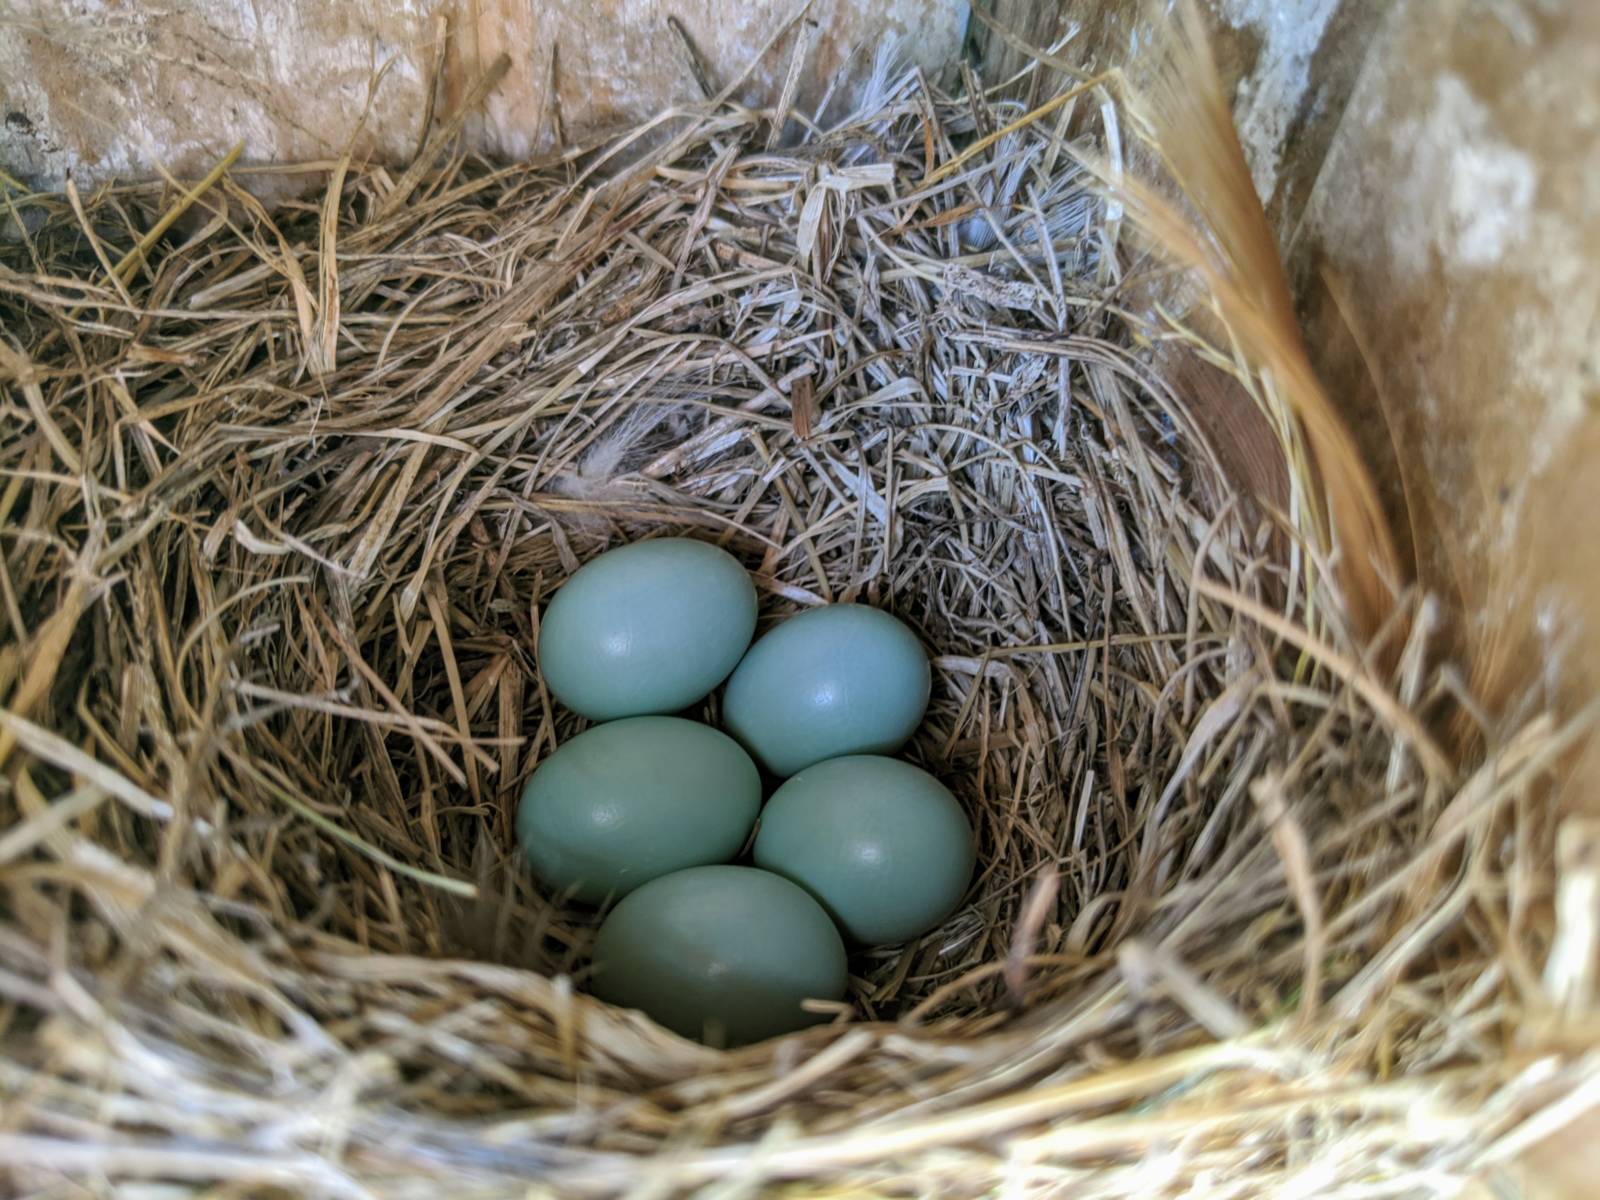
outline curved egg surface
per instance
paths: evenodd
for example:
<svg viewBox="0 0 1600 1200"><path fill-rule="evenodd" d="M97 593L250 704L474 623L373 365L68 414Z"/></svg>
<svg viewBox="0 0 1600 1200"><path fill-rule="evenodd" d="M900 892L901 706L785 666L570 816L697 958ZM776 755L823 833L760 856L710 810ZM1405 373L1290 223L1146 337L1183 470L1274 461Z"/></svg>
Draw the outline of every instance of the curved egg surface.
<svg viewBox="0 0 1600 1200"><path fill-rule="evenodd" d="M611 1004L640 1009L670 1030L715 1044L738 1045L789 1032L824 1019L801 1008L805 998L840 999L847 987L847 952L828 914L802 888L779 876L744 866L703 866L660 877L623 899L603 922L594 947L594 993Z"/></svg>
<svg viewBox="0 0 1600 1200"><path fill-rule="evenodd" d="M598 725L569 740L539 764L523 790L516 823L518 840L536 874L558 892L589 904L622 895L659 876L686 867L727 861L739 853L755 821L761 802L760 774L747 754L727 735L700 723L673 717L643 716Z"/></svg>
<svg viewBox="0 0 1600 1200"><path fill-rule="evenodd" d="M868 946L902 942L932 929L954 911L968 887L976 858L972 829L956 798L930 774L900 760L874 756L850 756L815 764L791 778L774 793L763 811L754 849L755 864L796 882L817 898L851 940Z"/></svg>
<svg viewBox="0 0 1600 1200"><path fill-rule="evenodd" d="M538 642L539 669L549 690L562 704L594 720L674 712L699 702L730 674L749 645L756 622L756 593L749 574L728 552L707 543L681 538L662 538L619 546L587 562L558 589L543 615Z"/></svg>
<svg viewBox="0 0 1600 1200"><path fill-rule="evenodd" d="M723 723L765 768L783 777L819 761L845 755L893 753L909 739L927 710L931 687L931 669L926 651L911 629L888 613L862 605L840 604L812 608L779 624L755 642L730 678L723 699Z"/></svg>

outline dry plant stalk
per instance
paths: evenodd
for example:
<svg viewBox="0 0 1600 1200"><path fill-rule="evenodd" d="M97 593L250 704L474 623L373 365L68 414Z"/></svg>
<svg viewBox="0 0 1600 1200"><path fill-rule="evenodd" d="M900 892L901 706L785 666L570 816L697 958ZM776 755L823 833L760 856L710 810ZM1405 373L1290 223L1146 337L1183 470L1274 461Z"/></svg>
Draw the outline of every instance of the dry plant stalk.
<svg viewBox="0 0 1600 1200"><path fill-rule="evenodd" d="M162 186L106 187L75 207L53 196L13 195L0 256L0 745L0 1169L19 1193L62 1194L73 1180L134 1192L417 1198L757 1191L796 1195L1441 1195L1595 1102L1594 922L1573 899L1594 893L1594 855L1569 850L1558 873L1548 775L1582 730L1539 718L1520 729L1487 729L1484 759L1458 768L1431 748L1423 719L1450 702L1449 676L1427 671L1422 620L1391 679L1333 624L1305 632L1306 607L1335 593L1314 553L1309 597L1234 496L1190 411L1152 368L1120 300L1146 270L1117 250L1097 190L1050 122L885 71L856 113L791 113L787 146L764 113L710 99L621 140L637 158L597 146L506 169L455 159L403 176L341 163L342 184L270 215L229 177L113 286L98 261L130 252L176 199ZM937 648L935 702L910 754L952 784L980 830L980 877L963 909L913 946L858 956L847 1009L835 1023L730 1054L686 1043L581 994L593 918L536 889L515 860L509 826L520 781L578 723L548 702L531 655L541 603L578 564L607 545L664 531L716 540L752 567L770 619L818 602L858 599L893 610ZM1015 128L931 183L977 133ZM1092 122L1074 148L1101 150Z"/></svg>
<svg viewBox="0 0 1600 1200"><path fill-rule="evenodd" d="M1403 567L1370 471L1340 412L1315 375L1304 348L1286 275L1235 129L1194 0L1178 0L1174 17L1151 43L1147 64L1149 82L1135 94L1134 112L1197 219L1194 223L1147 182L1125 176L1111 182L1135 221L1165 253L1198 276L1237 353L1256 375L1252 391L1278 440L1288 469L1295 525L1325 559L1336 559L1340 601L1363 639L1375 637L1394 610L1397 593L1414 574ZM1251 484L1268 497L1277 490L1270 466L1255 464Z"/></svg>

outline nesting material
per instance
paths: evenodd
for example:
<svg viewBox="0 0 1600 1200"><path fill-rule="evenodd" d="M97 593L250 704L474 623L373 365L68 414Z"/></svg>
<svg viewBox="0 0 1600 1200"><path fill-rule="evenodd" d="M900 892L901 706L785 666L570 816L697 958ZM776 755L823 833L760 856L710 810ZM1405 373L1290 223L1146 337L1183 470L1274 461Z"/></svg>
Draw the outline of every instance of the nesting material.
<svg viewBox="0 0 1600 1200"><path fill-rule="evenodd" d="M0 1165L25 1191L67 1177L254 1195L515 1197L749 1186L790 1195L1264 1195L1431 1195L1493 1170L1594 1104L1596 831L1561 823L1546 785L1580 730L1539 715L1481 720L1482 756L1457 762L1427 732L1471 704L1429 654L1432 608L1400 595L1370 649L1351 640L1326 547L1230 484L1198 415L1153 365L1190 352L1187 331L1149 320L1163 270L1086 173L1133 137L1113 83L1036 113L938 93L915 73L877 89L857 114L823 123L714 103L663 117L626 155L591 149L508 169L436 155L405 175L339 162L314 196L269 215L227 176L119 275L111 269L180 198L159 184L57 198L6 193L0 260L0 620L0 768ZM687 1042L583 994L596 915L539 889L515 850L514 802L532 766L582 727L542 687L534 656L540 610L562 580L605 547L665 531L719 543L755 574L764 622L828 601L888 609L934 649L932 706L906 755L952 788L978 832L976 882L955 915L908 947L862 953L834 1022L726 1054Z"/></svg>

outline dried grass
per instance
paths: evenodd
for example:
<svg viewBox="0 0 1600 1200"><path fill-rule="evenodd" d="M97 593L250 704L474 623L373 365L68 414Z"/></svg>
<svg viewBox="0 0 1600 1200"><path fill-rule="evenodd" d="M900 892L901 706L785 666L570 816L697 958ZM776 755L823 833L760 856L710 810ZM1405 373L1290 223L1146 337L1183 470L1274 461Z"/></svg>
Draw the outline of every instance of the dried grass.
<svg viewBox="0 0 1600 1200"><path fill-rule="evenodd" d="M488 1197L566 1194L1444 1196L1600 1101L1595 996L1600 830L1560 820L1549 787L1584 721L1484 719L1482 758L1454 764L1428 732L1468 707L1428 650L1432 606L1402 595L1371 646L1344 633L1329 546L1297 539L1228 483L1192 413L1152 367L1151 343L1183 347L1191 335L1126 311L1160 268L1128 245L1079 162L1100 158L1106 106L1073 122L940 94L914 74L886 86L848 119L772 121L715 97L621 141L638 157L591 148L509 169L443 156L444 137L404 176L341 161L321 194L270 215L229 175L193 196L182 235L147 238L185 194L161 185L6 199L13 239L0 246L0 610L9 635L0 652L0 1160L18 1193ZM580 725L547 701L532 655L540 605L570 571L606 546L666 530L719 541L756 573L766 620L814 603L858 599L896 611L937 650L934 705L911 753L959 793L981 835L981 874L961 911L914 946L862 954L836 1023L731 1053L688 1044L581 994L592 918L534 887L514 857L510 817L530 766Z"/></svg>

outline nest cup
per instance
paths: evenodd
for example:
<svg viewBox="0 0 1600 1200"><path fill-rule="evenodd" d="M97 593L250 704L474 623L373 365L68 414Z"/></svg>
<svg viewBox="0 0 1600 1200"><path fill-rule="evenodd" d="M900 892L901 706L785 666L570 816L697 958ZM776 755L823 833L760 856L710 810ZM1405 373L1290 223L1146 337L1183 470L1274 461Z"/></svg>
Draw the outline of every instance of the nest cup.
<svg viewBox="0 0 1600 1200"><path fill-rule="evenodd" d="M1547 943L1551 912L1460 881L1514 876L1491 830L1536 862L1555 835L1536 788L1565 736L1546 721L1521 735L1515 769L1459 772L1430 758L1412 710L1429 696L1424 608L1389 675L1361 658L1313 551L1231 487L1185 402L1150 364L1149 338L1175 335L1124 304L1157 268L1120 236L1052 119L1022 127L933 183L928 171L1022 110L953 100L910 75L826 129L790 127L794 149L769 149L770 121L744 108L680 115L631 166L602 148L512 169L438 158L404 177L340 167L332 187L270 214L226 178L112 284L106 273L176 201L161 187L108 187L82 205L29 196L3 257L7 609L20 648L6 648L0 992L11 1170L33 1184L55 1171L265 1194L490 1196L741 1185L963 1196L1010 1184L1112 1197L1248 1176L1263 1194L1319 1171L1335 1182L1422 1161L1465 1178L1484 1144L1483 1100L1519 1085L1495 1015L1517 985L1498 964L1506 942ZM933 654L933 703L906 755L950 786L978 831L979 864L968 898L943 925L910 945L857 952L849 996L827 1025L731 1052L696 1045L583 995L596 914L540 889L515 850L514 804L533 765L583 726L545 694L533 654L542 604L579 565L609 546L665 534L715 541L754 573L764 626L811 605L852 600L888 610L914 628Z"/></svg>

